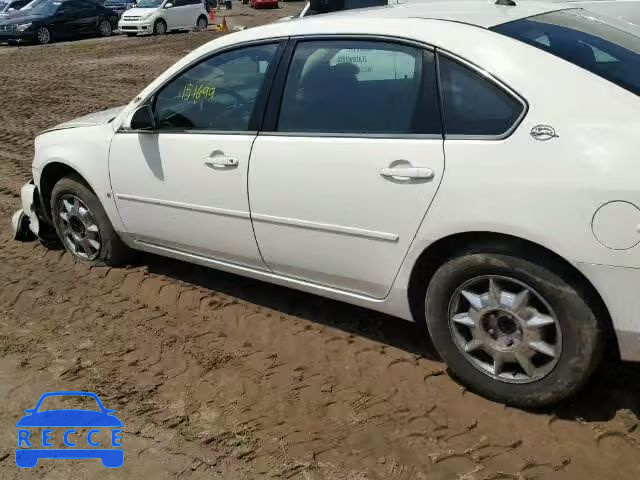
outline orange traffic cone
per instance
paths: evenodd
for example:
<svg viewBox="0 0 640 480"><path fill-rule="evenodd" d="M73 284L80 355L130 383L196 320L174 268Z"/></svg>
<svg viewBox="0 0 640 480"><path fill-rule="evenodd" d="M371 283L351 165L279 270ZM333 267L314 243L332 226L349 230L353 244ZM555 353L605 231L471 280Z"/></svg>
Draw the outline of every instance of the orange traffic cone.
<svg viewBox="0 0 640 480"><path fill-rule="evenodd" d="M209 23L211 23L215 24L216 22L216 16L214 8L210 7L209 10Z"/></svg>

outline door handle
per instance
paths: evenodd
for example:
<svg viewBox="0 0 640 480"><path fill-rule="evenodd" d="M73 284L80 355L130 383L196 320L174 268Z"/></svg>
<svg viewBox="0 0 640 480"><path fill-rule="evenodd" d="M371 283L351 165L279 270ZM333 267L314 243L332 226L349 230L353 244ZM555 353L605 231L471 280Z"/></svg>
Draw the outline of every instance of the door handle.
<svg viewBox="0 0 640 480"><path fill-rule="evenodd" d="M434 171L425 167L390 167L380 169L379 174L384 177L416 179L425 179L429 180L434 178Z"/></svg>
<svg viewBox="0 0 640 480"><path fill-rule="evenodd" d="M226 155L221 152L215 153L210 157L208 157L204 162L205 165L212 168L223 167L238 167L239 161L237 157L230 156Z"/></svg>

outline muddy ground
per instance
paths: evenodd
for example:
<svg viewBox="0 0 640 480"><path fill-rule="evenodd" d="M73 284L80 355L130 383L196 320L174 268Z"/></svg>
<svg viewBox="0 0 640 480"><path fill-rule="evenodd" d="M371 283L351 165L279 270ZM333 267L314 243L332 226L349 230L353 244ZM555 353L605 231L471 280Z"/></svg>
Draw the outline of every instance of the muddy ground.
<svg viewBox="0 0 640 480"><path fill-rule="evenodd" d="M198 478L389 479L637 479L640 474L639 368L610 361L578 398L547 412L526 412L492 403L464 390L446 372L430 350L422 328L380 314L263 283L152 256L143 256L140 265L127 269L87 268L60 251L48 251L37 243L22 244L10 240L8 217L18 206L19 186L29 178L34 134L44 128L95 110L126 103L147 83L185 53L215 37L213 31L153 38L111 38L32 47L0 47L0 220L0 301L0 478ZM18 435L15 423L44 391L85 390L96 392L124 423L125 465L119 470L105 470L98 460L42 460L34 470L18 470L13 460ZM256 12L235 7L235 19L239 24L254 25L285 14L285 10ZM286 12L301 8L299 3L287 5Z"/></svg>

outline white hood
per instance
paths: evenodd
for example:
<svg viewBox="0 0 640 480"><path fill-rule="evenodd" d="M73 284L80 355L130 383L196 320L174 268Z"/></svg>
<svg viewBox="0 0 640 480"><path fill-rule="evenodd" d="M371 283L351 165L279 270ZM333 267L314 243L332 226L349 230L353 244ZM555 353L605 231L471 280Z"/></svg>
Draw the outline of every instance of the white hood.
<svg viewBox="0 0 640 480"><path fill-rule="evenodd" d="M81 127L93 126L107 123L115 118L125 107L121 106L92 113L66 122L60 124L46 130L45 132L56 130Z"/></svg>
<svg viewBox="0 0 640 480"><path fill-rule="evenodd" d="M138 16L140 17L145 15L151 12L158 10L158 8L134 8L127 10L121 15L126 16Z"/></svg>

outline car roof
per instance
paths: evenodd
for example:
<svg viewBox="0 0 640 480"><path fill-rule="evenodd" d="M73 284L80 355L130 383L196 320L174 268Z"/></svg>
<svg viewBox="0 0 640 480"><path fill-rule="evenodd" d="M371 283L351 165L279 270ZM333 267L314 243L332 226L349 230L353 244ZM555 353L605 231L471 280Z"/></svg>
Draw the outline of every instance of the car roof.
<svg viewBox="0 0 640 480"><path fill-rule="evenodd" d="M528 0L522 1L516 0L516 6L500 5L496 4L495 0L434 0L429 2L409 3L404 3L379 7L350 10L323 15L324 19L348 17L369 18L419 18L452 21L487 28L512 21L549 12L572 8L577 8L564 4Z"/></svg>

